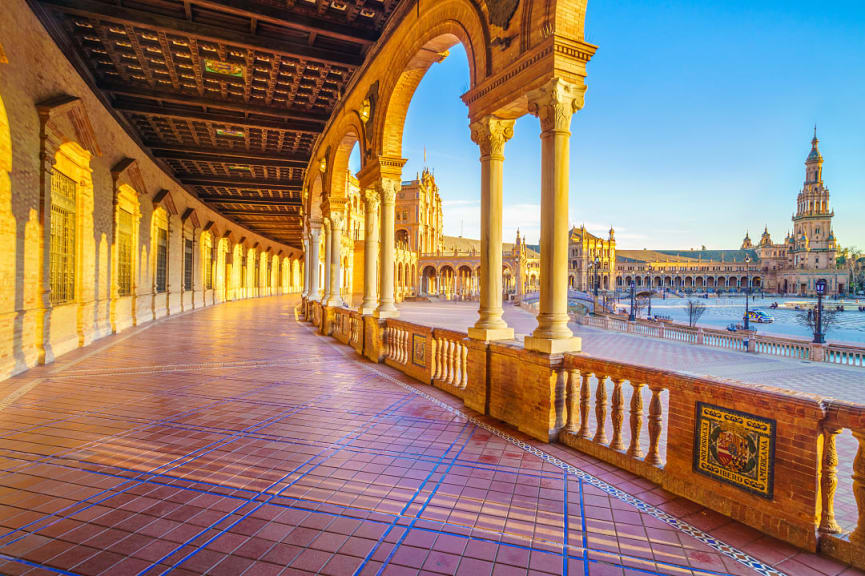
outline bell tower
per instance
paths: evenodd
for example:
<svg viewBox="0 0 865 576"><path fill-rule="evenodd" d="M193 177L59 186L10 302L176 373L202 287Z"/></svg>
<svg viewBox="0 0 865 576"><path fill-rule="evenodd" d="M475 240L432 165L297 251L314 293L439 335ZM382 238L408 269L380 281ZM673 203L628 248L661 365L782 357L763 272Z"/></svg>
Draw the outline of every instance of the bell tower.
<svg viewBox="0 0 865 576"><path fill-rule="evenodd" d="M822 181L823 158L818 147L819 142L815 126L811 149L805 162L806 176L802 189L798 195L796 211L792 219L794 225L793 242L793 266L798 269L818 269L833 268L835 264L836 243L832 229L832 218L834 214L829 208L829 191Z"/></svg>

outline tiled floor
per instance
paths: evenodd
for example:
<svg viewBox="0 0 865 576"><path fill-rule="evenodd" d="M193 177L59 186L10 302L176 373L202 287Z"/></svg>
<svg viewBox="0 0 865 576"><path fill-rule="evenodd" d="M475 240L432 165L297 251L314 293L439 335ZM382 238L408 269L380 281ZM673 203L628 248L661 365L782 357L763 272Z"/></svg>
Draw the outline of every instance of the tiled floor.
<svg viewBox="0 0 865 576"><path fill-rule="evenodd" d="M662 491L643 480L559 446L538 446L490 421L462 413L453 399L385 367L359 361L351 350L295 321L291 297L236 302L177 317L96 344L0 385L0 573L110 575L202 574L225 575L310 574L523 574L841 574L845 567L791 548ZM752 555L757 571L734 558Z"/></svg>

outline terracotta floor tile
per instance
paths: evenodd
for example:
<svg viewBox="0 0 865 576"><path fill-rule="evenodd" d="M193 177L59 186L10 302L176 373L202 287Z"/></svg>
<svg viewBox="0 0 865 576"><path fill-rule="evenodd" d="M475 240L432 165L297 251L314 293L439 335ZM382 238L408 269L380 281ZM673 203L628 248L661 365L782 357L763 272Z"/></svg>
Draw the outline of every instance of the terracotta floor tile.
<svg viewBox="0 0 865 576"><path fill-rule="evenodd" d="M156 574L173 566L172 576L201 574L257 576L311 574L454 574L476 576L562 574L566 560L569 575L690 574L692 567L745 576L755 572L649 512L641 512L628 501L572 475L517 444L517 440L550 453L679 518L685 518L714 536L798 575L837 576L843 566L783 546L669 493L634 475L559 445L540 445L484 416L480 421L514 438L498 436L460 414L461 401L386 367L360 361L352 351L293 319L294 297L235 302L162 321L85 355L63 357L51 367L51 376L10 403L0 421L0 555L0 574L37 574L57 568L84 575ZM12 391L32 377L26 373L3 384Z"/></svg>

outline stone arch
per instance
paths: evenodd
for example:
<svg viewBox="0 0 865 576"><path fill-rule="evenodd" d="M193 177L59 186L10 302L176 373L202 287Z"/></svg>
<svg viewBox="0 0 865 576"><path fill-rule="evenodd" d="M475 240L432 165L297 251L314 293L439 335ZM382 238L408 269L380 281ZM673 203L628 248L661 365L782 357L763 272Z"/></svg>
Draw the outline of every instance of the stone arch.
<svg viewBox="0 0 865 576"><path fill-rule="evenodd" d="M18 286L16 262L20 249L16 235L17 228L16 219L12 211L12 192L10 175L12 168L12 138L6 110L0 95L0 245L5 247L0 253L0 321L9 327L18 322L16 309L23 308L23 284ZM26 368L28 363L25 357L23 339L19 337L4 339L0 357L0 380L5 378Z"/></svg>
<svg viewBox="0 0 865 576"><path fill-rule="evenodd" d="M362 124L356 114L344 116L336 130L343 135L330 152L330 156L326 161L326 171L324 177L326 184L326 194L329 198L348 199L347 178L349 172L349 160L355 145L359 145L361 149L361 170L365 165L365 157L362 137L365 132Z"/></svg>

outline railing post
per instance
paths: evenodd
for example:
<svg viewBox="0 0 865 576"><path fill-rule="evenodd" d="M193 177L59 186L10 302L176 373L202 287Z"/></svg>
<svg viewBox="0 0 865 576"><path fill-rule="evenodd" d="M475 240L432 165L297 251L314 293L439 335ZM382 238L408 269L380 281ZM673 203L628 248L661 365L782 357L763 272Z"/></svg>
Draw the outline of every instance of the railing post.
<svg viewBox="0 0 865 576"><path fill-rule="evenodd" d="M461 351L460 372L460 388L465 389L468 383L467 373L468 357L468 347L464 344L461 343L460 346Z"/></svg>
<svg viewBox="0 0 865 576"><path fill-rule="evenodd" d="M592 442L600 444L606 444L608 440L606 434L607 401L606 386L606 376L597 376L598 383L596 392L595 405L596 425L597 423L596 432Z"/></svg>
<svg viewBox="0 0 865 576"><path fill-rule="evenodd" d="M582 379L580 391L580 426L577 435L581 438L588 439L590 434L588 420L589 420L590 400L590 379L593 374L586 374Z"/></svg>
<svg viewBox="0 0 865 576"><path fill-rule="evenodd" d="M834 511L834 497L838 482L837 475L838 458L836 448L835 439L840 430L839 428L829 427L824 426L823 433L823 443L822 466L820 483L821 495L821 516L819 529L821 533L833 534L840 533L841 529L836 522Z"/></svg>
<svg viewBox="0 0 865 576"><path fill-rule="evenodd" d="M631 432L630 444L627 453L630 457L637 459L641 458L643 454L640 444L640 434L642 426L643 411L642 388L645 384L631 381L632 393L630 407L630 434Z"/></svg>
<svg viewBox="0 0 865 576"><path fill-rule="evenodd" d="M853 465L853 490L855 499L857 504L858 516L857 525L854 531L850 535L850 542L865 544L865 433L853 431L854 436L858 442L858 450Z"/></svg>
<svg viewBox="0 0 865 576"><path fill-rule="evenodd" d="M662 404L661 406L660 395L662 389L660 385L650 385L652 396L649 407L648 427L649 435L649 446L648 453L645 460L649 464L657 466L661 465L661 460L659 452L659 445L662 427L661 422Z"/></svg>
<svg viewBox="0 0 865 576"><path fill-rule="evenodd" d="M567 413L567 421L566 428L569 433L575 433L578 431L577 416L577 412L579 404L578 394L579 390L578 384L581 380L581 374L579 369L568 369L567 394L567 401L566 405Z"/></svg>
<svg viewBox="0 0 865 576"><path fill-rule="evenodd" d="M625 448L622 438L623 408L623 393L622 388L623 378L612 378L614 384L614 388L612 396L612 407L611 418L613 430L613 434L610 446L611 449L619 451Z"/></svg>

